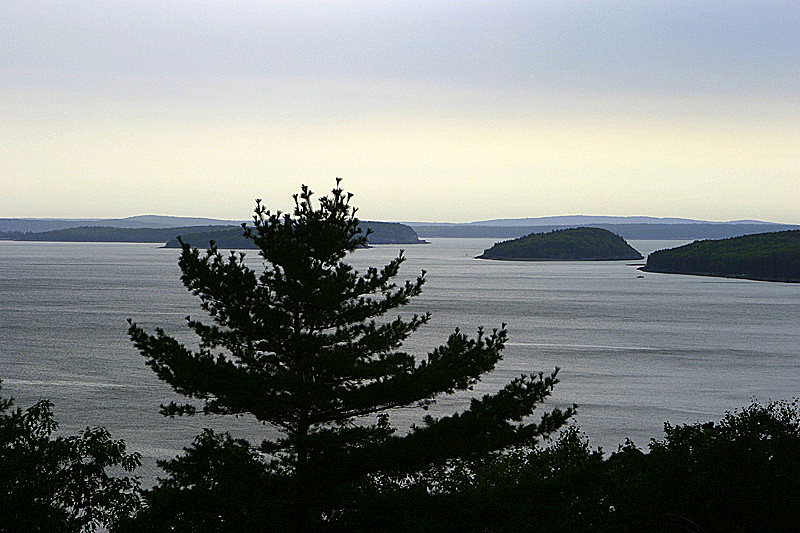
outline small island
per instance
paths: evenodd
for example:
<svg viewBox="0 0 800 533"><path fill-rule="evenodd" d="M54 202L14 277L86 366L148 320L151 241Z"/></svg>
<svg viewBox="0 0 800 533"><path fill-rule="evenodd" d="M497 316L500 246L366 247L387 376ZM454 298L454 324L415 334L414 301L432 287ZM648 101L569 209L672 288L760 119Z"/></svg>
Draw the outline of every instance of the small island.
<svg viewBox="0 0 800 533"><path fill-rule="evenodd" d="M362 232L369 232L367 239L368 245L387 244L427 244L429 241L421 240L411 227L401 223L370 221L360 221L359 226ZM207 247L210 241L214 241L217 247L224 249L254 249L255 245L252 240L245 238L241 227L228 229L200 232L193 232L189 234L182 234L182 240L194 247L201 248ZM165 248L181 248L177 237L166 242Z"/></svg>
<svg viewBox="0 0 800 533"><path fill-rule="evenodd" d="M747 279L763 281L800 282L800 230L791 230L756 234L717 240L703 240L675 248L657 251L649 255L645 266L639 270L650 272L684 274Z"/></svg>
<svg viewBox="0 0 800 533"><path fill-rule="evenodd" d="M497 243L477 258L484 259L525 261L590 261L633 260L643 259L642 255L632 247L621 237L605 229L590 227L555 230L545 233L534 233L515 239Z"/></svg>

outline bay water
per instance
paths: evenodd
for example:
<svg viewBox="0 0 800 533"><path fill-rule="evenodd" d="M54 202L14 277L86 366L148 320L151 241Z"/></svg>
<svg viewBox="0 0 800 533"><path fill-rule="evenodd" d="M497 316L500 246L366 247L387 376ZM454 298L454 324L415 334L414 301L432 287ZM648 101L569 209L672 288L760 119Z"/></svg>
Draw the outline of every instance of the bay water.
<svg viewBox="0 0 800 533"><path fill-rule="evenodd" d="M407 259L398 278L407 279L427 270L424 293L394 315L432 312L432 320L406 342L405 350L421 356L445 341L454 328L473 333L480 325L489 330L507 322L509 340L502 362L471 391L441 398L426 414L413 408L395 410L390 417L401 430L420 422L423 414L444 415L466 407L470 397L493 392L519 374L559 369L560 382L545 407L579 405L575 422L594 445L611 452L628 437L640 446L663 436L663 424L718 420L725 412L747 406L753 399L763 402L800 396L800 284L777 283L639 272L635 267L643 262L504 262L473 259L494 243L494 239L431 239L431 245L377 246L355 252L349 259L360 270L385 264L404 247ZM23 408L42 398L52 399L62 433L71 434L88 426L102 425L143 455L144 467L138 472L148 485L159 475L154 461L176 456L204 426L257 440L274 435L273 429L246 417L164 418L157 413L159 404L182 399L156 377L126 337L128 317L149 330L161 327L184 342L195 342L185 326L185 316L203 317L197 301L181 284L177 261L179 250L161 248L159 244L0 242L0 376L3 396L13 396ZM686 241L630 241L642 253L678 245ZM255 251L247 251L248 260L256 270L262 265Z"/></svg>

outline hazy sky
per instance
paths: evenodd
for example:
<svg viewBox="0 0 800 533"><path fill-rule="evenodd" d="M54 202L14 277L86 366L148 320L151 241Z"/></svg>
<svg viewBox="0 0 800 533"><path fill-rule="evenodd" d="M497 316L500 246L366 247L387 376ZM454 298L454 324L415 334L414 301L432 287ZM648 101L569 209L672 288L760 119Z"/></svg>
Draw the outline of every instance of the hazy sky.
<svg viewBox="0 0 800 533"><path fill-rule="evenodd" d="M287 209L301 182L325 193L341 175L364 219L452 221L567 214L679 216L717 220L756 219L800 223L800 2L619 1L313 1L277 2L228 0L80 1L0 0L0 217L114 217L141 214L190 215L247 219L258 196L270 207Z"/></svg>

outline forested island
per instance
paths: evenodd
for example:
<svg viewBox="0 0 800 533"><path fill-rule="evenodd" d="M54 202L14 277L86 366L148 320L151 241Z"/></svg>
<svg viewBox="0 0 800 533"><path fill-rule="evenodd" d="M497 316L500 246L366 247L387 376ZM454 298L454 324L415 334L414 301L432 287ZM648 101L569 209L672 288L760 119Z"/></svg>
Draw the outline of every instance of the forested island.
<svg viewBox="0 0 800 533"><path fill-rule="evenodd" d="M602 228L581 227L551 231L547 233L535 233L519 238L497 243L477 258L483 259L536 261L559 260L597 261L602 260L630 260L643 259L642 255L628 244L622 237Z"/></svg>
<svg viewBox="0 0 800 533"><path fill-rule="evenodd" d="M253 248L252 241L243 238L241 226L219 225L217 226L198 226L159 228L136 228L101 226L84 226L37 232L24 232L18 231L0 232L0 240L68 242L124 242L147 243L164 243L167 248L180 247L177 239L179 235L186 241L197 247L207 247L212 239L220 248L233 249L244 249ZM363 231L371 231L367 238L369 244L420 244L428 242L420 239L411 227L398 223L364 221L359 224Z"/></svg>
<svg viewBox="0 0 800 533"><path fill-rule="evenodd" d="M800 282L800 229L743 236L728 239L699 241L675 248L657 251L649 254L646 265L640 269L649 272L672 273L747 279L767 281Z"/></svg>
<svg viewBox="0 0 800 533"><path fill-rule="evenodd" d="M126 228L106 226L82 226L76 227L37 232L0 232L0 239L4 240L27 241L72 242L120 242L143 243L164 243L178 235L186 235L198 233L220 232L242 230L237 226L193 226L173 228Z"/></svg>
<svg viewBox="0 0 800 533"><path fill-rule="evenodd" d="M367 236L367 244L371 245L380 244L426 244L428 241L421 240L413 229L406 225L398 223L370 221L360 221L359 226L364 233L370 232ZM254 242L244 236L241 228L229 228L231 229L216 230L205 232L181 234L182 240L194 247L202 248L207 247L212 239L219 248L228 249L256 249ZM181 246L176 236L165 244L165 248L180 248Z"/></svg>

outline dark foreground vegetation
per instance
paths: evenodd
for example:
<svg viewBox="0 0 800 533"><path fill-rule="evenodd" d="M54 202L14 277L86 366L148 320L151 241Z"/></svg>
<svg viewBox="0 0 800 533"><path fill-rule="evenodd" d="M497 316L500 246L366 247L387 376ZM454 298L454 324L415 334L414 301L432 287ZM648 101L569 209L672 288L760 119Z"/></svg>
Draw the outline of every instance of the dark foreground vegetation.
<svg viewBox="0 0 800 533"><path fill-rule="evenodd" d="M424 531L428 532L585 531L721 532L794 531L800 518L800 415L796 403L753 404L716 422L665 427L665 436L641 450L628 442L606 457L591 446L575 427L568 427L547 447L514 447L483 457L467 457L422 469L410 476L396 474L390 469L362 477L334 496L314 502L307 531ZM71 437L53 437L55 424L46 401L24 410L11 409L10 400L2 399L0 407L0 531L57 532L94 531L100 524L114 531L196 532L285 531L293 528L291 479L270 473L263 452L245 441L208 431L198 436L183 456L161 463L167 474L157 487L138 493L135 479L119 476L120 466L133 469L139 460L99 427Z"/></svg>
<svg viewBox="0 0 800 533"><path fill-rule="evenodd" d="M648 256L647 263L641 270L652 272L686 274L738 278L769 281L800 282L800 229L743 236L728 239L699 241L676 248L653 252Z"/></svg>
<svg viewBox="0 0 800 533"><path fill-rule="evenodd" d="M478 257L482 259L511 260L631 260L643 259L642 255L628 244L622 237L602 228L581 227L527 235L520 238L497 243Z"/></svg>
<svg viewBox="0 0 800 533"><path fill-rule="evenodd" d="M66 532L93 531L99 526L109 526L137 512L141 507L139 484L135 478L120 475L126 471L131 472L141 464L139 454L127 454L124 442L112 440L106 429L98 427L88 428L78 435L66 436L56 435L58 424L52 413L52 403L44 399L25 409L15 408L13 399L0 397L0 531L17 532Z"/></svg>

